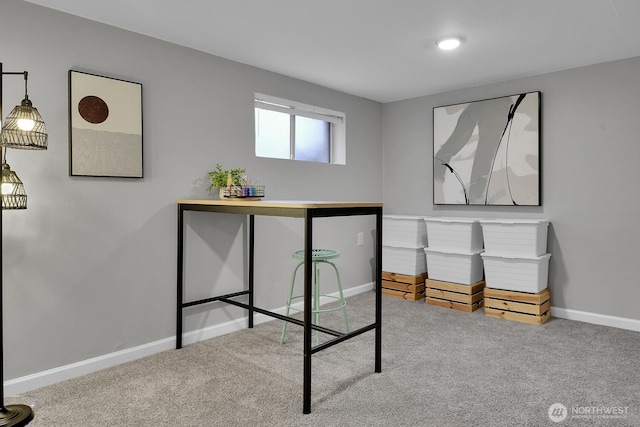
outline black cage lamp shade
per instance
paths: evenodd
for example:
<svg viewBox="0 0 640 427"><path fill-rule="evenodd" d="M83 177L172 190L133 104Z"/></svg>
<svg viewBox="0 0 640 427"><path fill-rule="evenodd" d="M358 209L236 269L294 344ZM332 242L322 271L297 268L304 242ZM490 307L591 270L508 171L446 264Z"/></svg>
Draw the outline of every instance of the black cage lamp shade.
<svg viewBox="0 0 640 427"><path fill-rule="evenodd" d="M2 166L2 181L1 185L2 203L2 210L27 209L27 196L22 182L15 172L11 170L9 164L5 163Z"/></svg>
<svg viewBox="0 0 640 427"><path fill-rule="evenodd" d="M25 97L20 104L13 109L6 118L2 128L2 138L0 145L7 148L29 149L40 150L47 149L48 137L43 119L36 108L34 107L29 99Z"/></svg>
<svg viewBox="0 0 640 427"><path fill-rule="evenodd" d="M25 95L20 105L17 105L9 114L2 125L0 143L1 147L11 148L41 150L47 149L48 137L43 119L28 97L27 89L28 73L25 71L20 73L2 73L5 74L23 74L25 83Z"/></svg>

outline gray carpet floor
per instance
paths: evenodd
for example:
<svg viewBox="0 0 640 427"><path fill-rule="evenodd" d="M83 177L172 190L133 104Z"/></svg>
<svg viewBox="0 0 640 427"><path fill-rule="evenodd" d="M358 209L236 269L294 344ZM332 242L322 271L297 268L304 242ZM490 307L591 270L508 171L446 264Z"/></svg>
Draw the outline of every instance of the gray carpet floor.
<svg viewBox="0 0 640 427"><path fill-rule="evenodd" d="M175 350L166 351L146 358L25 393L17 398L39 402L32 427L173 426L456 426L640 426L640 333L555 318L539 326L486 317L481 309L472 314L386 296L383 300L383 336L382 373L374 373L373 331L316 354L313 359L312 413L302 415L302 329L289 325L286 345L279 345L281 322L277 320ZM348 298L349 317L353 329L373 322L373 291ZM557 402L568 408L565 421L552 423L548 409ZM339 328L341 321L339 313L324 315L323 324Z"/></svg>

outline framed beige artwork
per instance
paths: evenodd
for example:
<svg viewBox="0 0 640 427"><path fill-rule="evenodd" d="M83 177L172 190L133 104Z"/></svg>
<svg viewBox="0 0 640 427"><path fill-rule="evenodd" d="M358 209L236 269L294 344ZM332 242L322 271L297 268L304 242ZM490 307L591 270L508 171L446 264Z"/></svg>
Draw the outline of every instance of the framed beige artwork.
<svg viewBox="0 0 640 427"><path fill-rule="evenodd" d="M142 84L73 70L69 70L69 176L76 176L143 178L142 89Z"/></svg>

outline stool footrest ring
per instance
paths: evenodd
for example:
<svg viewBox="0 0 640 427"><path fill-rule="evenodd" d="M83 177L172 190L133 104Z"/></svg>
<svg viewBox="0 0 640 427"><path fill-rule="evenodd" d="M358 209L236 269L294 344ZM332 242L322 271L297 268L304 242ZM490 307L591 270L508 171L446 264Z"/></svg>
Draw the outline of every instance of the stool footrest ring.
<svg viewBox="0 0 640 427"><path fill-rule="evenodd" d="M312 313L322 313L331 312L343 309L346 305L346 301L340 299L340 297L331 295L320 295L321 298L329 298L341 302L339 306L328 308L320 308L316 310L312 310ZM297 296L291 297L291 301L302 299L304 297L301 295ZM298 312L302 312L305 310L291 306L290 309Z"/></svg>

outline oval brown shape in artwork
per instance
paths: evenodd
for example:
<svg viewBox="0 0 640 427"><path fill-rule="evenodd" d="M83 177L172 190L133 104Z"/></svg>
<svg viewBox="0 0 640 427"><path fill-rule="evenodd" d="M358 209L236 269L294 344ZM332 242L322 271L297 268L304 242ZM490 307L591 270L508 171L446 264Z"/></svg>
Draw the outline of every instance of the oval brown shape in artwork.
<svg viewBox="0 0 640 427"><path fill-rule="evenodd" d="M105 101L96 96L86 96L79 101L78 108L79 113L83 119L90 123L97 124L104 122L107 118L109 114L109 109Z"/></svg>

